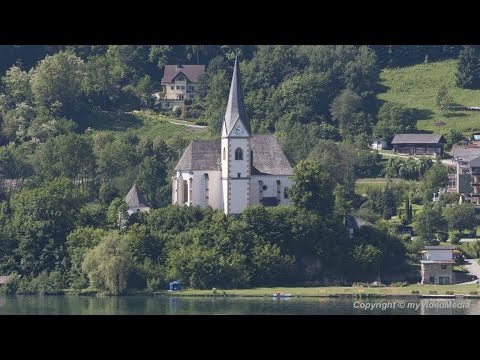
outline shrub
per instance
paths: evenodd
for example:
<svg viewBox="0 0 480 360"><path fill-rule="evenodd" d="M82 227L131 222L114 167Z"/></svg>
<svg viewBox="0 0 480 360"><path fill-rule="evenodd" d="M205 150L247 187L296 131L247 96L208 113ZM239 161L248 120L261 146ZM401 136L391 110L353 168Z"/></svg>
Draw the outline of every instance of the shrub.
<svg viewBox="0 0 480 360"><path fill-rule="evenodd" d="M174 116L178 117L180 116L182 112L182 108L180 106L176 105L172 108L172 112Z"/></svg>

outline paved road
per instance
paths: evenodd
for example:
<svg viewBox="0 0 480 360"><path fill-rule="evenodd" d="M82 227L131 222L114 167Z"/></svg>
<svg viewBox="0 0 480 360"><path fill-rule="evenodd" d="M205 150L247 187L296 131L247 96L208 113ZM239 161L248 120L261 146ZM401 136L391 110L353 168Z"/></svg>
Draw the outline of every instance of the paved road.
<svg viewBox="0 0 480 360"><path fill-rule="evenodd" d="M478 263L478 259L465 259L464 267L467 269L470 275L476 275L480 280L480 266Z"/></svg>

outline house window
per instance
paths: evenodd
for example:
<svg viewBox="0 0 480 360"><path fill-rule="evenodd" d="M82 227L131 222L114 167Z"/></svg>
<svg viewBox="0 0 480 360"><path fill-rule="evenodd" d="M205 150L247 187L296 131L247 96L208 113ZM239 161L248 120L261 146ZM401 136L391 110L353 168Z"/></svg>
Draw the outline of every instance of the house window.
<svg viewBox="0 0 480 360"><path fill-rule="evenodd" d="M181 89L184 90L185 90L185 86L181 86Z"/></svg>
<svg viewBox="0 0 480 360"><path fill-rule="evenodd" d="M446 265L441 265L441 269L446 269Z"/></svg>
<svg viewBox="0 0 480 360"><path fill-rule="evenodd" d="M223 151L223 160L226 160L226 150L224 146Z"/></svg>
<svg viewBox="0 0 480 360"><path fill-rule="evenodd" d="M180 86L178 84L176 87L177 90L180 90Z"/></svg>
<svg viewBox="0 0 480 360"><path fill-rule="evenodd" d="M243 150L241 148L237 148L235 151L235 160L243 160Z"/></svg>
<svg viewBox="0 0 480 360"><path fill-rule="evenodd" d="M435 277L434 276L430 276L429 283L431 284L435 284Z"/></svg>
<svg viewBox="0 0 480 360"><path fill-rule="evenodd" d="M284 190L284 199L288 199L289 198L288 191L289 191L288 187L285 187Z"/></svg>
<svg viewBox="0 0 480 360"><path fill-rule="evenodd" d="M237 173L237 177L240 178L241 177L241 173Z"/></svg>
<svg viewBox="0 0 480 360"><path fill-rule="evenodd" d="M188 201L188 184L187 180L184 180L183 183L183 203L187 203Z"/></svg>
<svg viewBox="0 0 480 360"><path fill-rule="evenodd" d="M262 189L264 190L262 191L266 191L268 189L267 185L263 185Z"/></svg>
<svg viewBox="0 0 480 360"><path fill-rule="evenodd" d="M174 90L174 86L172 86L174 85L170 86L171 90Z"/></svg>

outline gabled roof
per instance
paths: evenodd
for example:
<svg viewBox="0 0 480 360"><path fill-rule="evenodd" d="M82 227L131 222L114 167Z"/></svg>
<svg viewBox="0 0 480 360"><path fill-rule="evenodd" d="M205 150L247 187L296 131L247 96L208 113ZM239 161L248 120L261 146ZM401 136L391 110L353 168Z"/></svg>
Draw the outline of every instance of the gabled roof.
<svg viewBox="0 0 480 360"><path fill-rule="evenodd" d="M221 169L221 155L220 157L221 140L193 140L187 147L175 168L176 171L181 170L188 170L186 171L197 170L212 171Z"/></svg>
<svg viewBox="0 0 480 360"><path fill-rule="evenodd" d="M469 163L470 167L480 167L480 156L477 156L477 157L469 161L471 162Z"/></svg>
<svg viewBox="0 0 480 360"><path fill-rule="evenodd" d="M162 85L166 83L171 83L174 79L179 73L183 73L189 81L194 83L198 81L199 76L205 72L205 65L165 65L163 79L162 77L161 83Z"/></svg>
<svg viewBox="0 0 480 360"><path fill-rule="evenodd" d="M143 208L148 207L147 203L143 195L139 189L138 188L136 184L134 184L128 193L125 198L125 200L127 204L130 208Z"/></svg>
<svg viewBox="0 0 480 360"><path fill-rule="evenodd" d="M442 134L396 134L392 140L391 144L436 144L442 142L446 142Z"/></svg>
<svg viewBox="0 0 480 360"><path fill-rule="evenodd" d="M222 127L222 137L229 136L237 121L241 121L248 133L251 134L250 123L245 108L240 78L238 62L236 57L235 61L231 84L230 90L229 97Z"/></svg>
<svg viewBox="0 0 480 360"><path fill-rule="evenodd" d="M252 175L264 174L271 175L284 175L289 176L293 175L293 170L289 162L277 141L273 135L255 135L251 137L252 165ZM191 171L195 170L210 171L221 171L221 140L194 140L188 146L175 168L176 171Z"/></svg>
<svg viewBox="0 0 480 360"><path fill-rule="evenodd" d="M293 170L288 160L276 139L273 135L254 135L251 139L251 149L253 153L252 171L252 175L260 174L281 175L293 175Z"/></svg>
<svg viewBox="0 0 480 360"><path fill-rule="evenodd" d="M454 145L453 150L452 148L453 157L456 159L464 161L469 162L476 158L480 156L480 147L474 146Z"/></svg>

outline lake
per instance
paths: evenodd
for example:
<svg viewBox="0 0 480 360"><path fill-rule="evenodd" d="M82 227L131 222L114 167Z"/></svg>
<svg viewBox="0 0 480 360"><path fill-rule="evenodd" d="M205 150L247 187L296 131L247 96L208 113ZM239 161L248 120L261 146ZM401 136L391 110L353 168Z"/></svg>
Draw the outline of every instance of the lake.
<svg viewBox="0 0 480 360"><path fill-rule="evenodd" d="M223 298L201 297L128 296L112 297L68 296L0 296L0 315L380 315L390 315L394 314L409 315L480 315L480 301L459 299L455 300L445 299L407 299L403 298L379 299L325 298L274 299L270 298Z"/></svg>

